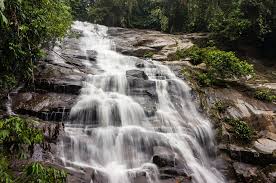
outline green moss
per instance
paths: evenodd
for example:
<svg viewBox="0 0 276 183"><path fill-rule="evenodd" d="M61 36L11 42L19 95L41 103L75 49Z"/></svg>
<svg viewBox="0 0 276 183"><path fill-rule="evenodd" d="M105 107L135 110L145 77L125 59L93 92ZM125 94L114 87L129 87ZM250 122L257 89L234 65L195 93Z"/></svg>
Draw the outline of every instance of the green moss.
<svg viewBox="0 0 276 183"><path fill-rule="evenodd" d="M154 54L154 52L149 51L145 53L143 57L146 58L152 58Z"/></svg>

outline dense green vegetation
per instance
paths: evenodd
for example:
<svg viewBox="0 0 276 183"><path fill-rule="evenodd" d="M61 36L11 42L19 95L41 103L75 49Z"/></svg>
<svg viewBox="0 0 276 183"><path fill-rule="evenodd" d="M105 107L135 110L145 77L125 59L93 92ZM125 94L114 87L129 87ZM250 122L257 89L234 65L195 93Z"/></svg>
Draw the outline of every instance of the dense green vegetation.
<svg viewBox="0 0 276 183"><path fill-rule="evenodd" d="M25 159L29 158L28 156L32 154L32 150L35 144L41 144L43 141L43 132L36 127L37 124L34 121L21 118L16 116L0 120L0 146L1 150L0 159L0 182L7 183L19 182L38 183L45 183L52 182L61 183L65 182L66 178L66 173L61 170L35 162L27 165L26 167L22 169L23 174L18 179L12 175L12 170L8 162L15 158L20 159Z"/></svg>
<svg viewBox="0 0 276 183"><path fill-rule="evenodd" d="M234 52L230 52L224 51L219 50L214 47L201 48L194 46L186 50L178 50L175 57L180 59L189 57L194 65L199 65L197 64L203 63L206 65L206 69L196 74L196 78L201 86L208 86L212 85L216 83L220 80L225 81L225 80L238 79L241 77L249 75L254 73L253 66L242 60L237 57Z"/></svg>
<svg viewBox="0 0 276 183"><path fill-rule="evenodd" d="M276 95L272 90L265 88L261 89L258 89L254 92L254 96L256 99L268 102L271 102L276 101Z"/></svg>
<svg viewBox="0 0 276 183"><path fill-rule="evenodd" d="M56 169L56 168L45 165L42 164L38 162L35 162L30 164L25 168L24 173L25 174L16 181L34 183L65 183L67 175L65 171Z"/></svg>
<svg viewBox="0 0 276 183"><path fill-rule="evenodd" d="M275 0L233 0L229 1L223 0L208 1L192 0L187 1L181 0L108 0L86 1L85 0L86 20L93 22L107 25L128 27L147 28L160 30L171 33L176 32L192 32L205 31L215 33L215 38L236 47L237 43L253 43L265 50L276 44L276 4ZM83 11L79 14L83 19Z"/></svg>
<svg viewBox="0 0 276 183"><path fill-rule="evenodd" d="M15 83L16 78L27 81L31 80L33 76L33 70L35 62L43 55L42 48L49 48L51 44L58 38L64 36L71 23L71 18L70 7L66 5L66 0L0 0L0 21L1 25L0 34L1 34L0 41L1 42L0 49L0 66L1 70L0 77L1 83L0 81L1 88L8 89Z"/></svg>
<svg viewBox="0 0 276 183"><path fill-rule="evenodd" d="M35 123L31 121L27 120L17 117L11 117L9 118L0 120L0 145L2 145L5 151L8 151L8 153L19 153L19 154L21 158L25 158L27 155L30 149L34 144L38 144L42 142L43 140L43 136L42 132L35 127Z"/></svg>
<svg viewBox="0 0 276 183"><path fill-rule="evenodd" d="M227 123L232 126L233 133L234 133L236 138L242 142L246 143L251 141L253 137L253 130L245 121L237 119L229 118L224 119L226 123Z"/></svg>
<svg viewBox="0 0 276 183"><path fill-rule="evenodd" d="M6 158L2 157L0 159L0 182L3 183L65 183L67 175L65 171L57 169L57 168L42 164L42 163L38 162L34 162L29 164L22 170L23 172L20 176L16 178L12 173L9 167L9 163Z"/></svg>

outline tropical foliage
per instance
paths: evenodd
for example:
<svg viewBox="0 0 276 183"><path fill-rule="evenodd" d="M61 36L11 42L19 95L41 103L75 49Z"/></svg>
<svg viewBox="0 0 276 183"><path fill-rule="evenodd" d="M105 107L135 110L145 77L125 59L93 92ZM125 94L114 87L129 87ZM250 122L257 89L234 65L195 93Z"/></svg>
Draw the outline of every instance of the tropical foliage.
<svg viewBox="0 0 276 183"><path fill-rule="evenodd" d="M20 157L22 158L26 157L27 152L28 152L30 147L31 147L35 144L40 144L43 140L43 135L41 131L35 127L33 122L28 120L23 119L18 117L11 117L6 119L0 120L0 143L4 148L6 150L12 153L19 153Z"/></svg>
<svg viewBox="0 0 276 183"><path fill-rule="evenodd" d="M1 36L0 55L1 59L0 62L1 74L0 72L1 85L5 85L3 79L6 74L10 78L16 76L26 81L31 80L33 76L34 63L43 55L42 48L49 47L50 43L55 41L58 38L64 36L71 23L70 7L66 5L65 0L0 0L0 19L1 27L0 32Z"/></svg>
<svg viewBox="0 0 276 183"><path fill-rule="evenodd" d="M35 144L39 144L43 142L44 137L42 132L36 126L35 122L15 116L0 120L0 144L2 152L0 155L0 182L7 183L19 182L34 183L45 183L52 182L61 183L66 182L67 175L65 171L46 165L36 162L30 164L26 166L25 170L22 170L23 174L18 178L13 177L12 172L9 161L13 158L18 154L20 159L28 157L31 153Z"/></svg>
<svg viewBox="0 0 276 183"><path fill-rule="evenodd" d="M196 0L109 0L70 0L76 2L84 1L81 6L83 11L79 11L80 19L96 23L112 26L130 27L141 28L154 29L172 33L179 32L212 32L215 40L231 47L231 49L236 49L237 45L244 44L255 45L261 53L267 56L273 56L274 52L272 48L276 46L276 4L275 0L219 0L208 1Z"/></svg>
<svg viewBox="0 0 276 183"><path fill-rule="evenodd" d="M189 57L191 59L191 63L195 65L202 63L206 64L206 69L202 72L198 72L196 76L198 81L200 85L205 86L209 86L217 82L218 79L221 80L238 79L244 76L253 75L254 73L253 65L247 63L247 62L240 59L236 56L234 52L222 51L214 47L200 48L198 46L194 46L190 48L183 50L178 50L176 53L176 58L185 58Z"/></svg>
<svg viewBox="0 0 276 183"><path fill-rule="evenodd" d="M64 170L60 170L53 167L48 166L38 162L35 162L30 164L25 168L24 175L17 180L17 181L29 183L65 183L66 181L67 174L66 173Z"/></svg>

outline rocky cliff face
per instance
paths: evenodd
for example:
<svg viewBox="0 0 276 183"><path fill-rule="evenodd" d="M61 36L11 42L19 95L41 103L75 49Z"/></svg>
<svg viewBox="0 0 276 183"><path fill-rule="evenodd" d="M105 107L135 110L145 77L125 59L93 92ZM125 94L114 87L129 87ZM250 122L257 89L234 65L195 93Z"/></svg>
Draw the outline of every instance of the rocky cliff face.
<svg viewBox="0 0 276 183"><path fill-rule="evenodd" d="M211 117L212 106L218 101L226 101L232 104L221 114L219 114L220 119L228 117L239 118L246 120L256 131L253 143L243 144L236 143L235 138L226 122L218 123L214 121L214 126L218 132L218 165L230 182L268 182L272 183L276 181L276 133L275 104L262 102L254 99L247 94L248 88L255 87L251 85L232 85L228 88L221 87L211 88L203 88L195 90L194 94L197 99L199 110L201 110ZM61 163L53 157L56 152L58 137L62 135L63 129L62 122L68 119L71 108L75 102L83 83L82 82L86 75L102 72L95 64L95 57L97 53L92 50L84 54L80 49L78 36L68 36L61 44L56 46L53 51L49 52L47 58L37 63L37 68L35 74L35 83L33 87L29 88L23 88L17 93L11 93L12 110L16 113L35 117L48 122L41 123L41 127L44 131L48 142L41 147L37 147L37 154L33 154L33 158L41 158L40 148L43 148L43 160L50 161L54 164L61 165ZM187 79L181 72L182 68L195 69L188 61L171 61L171 54L175 53L177 49L184 49L193 45L193 40L197 39L206 38L206 34L174 35L169 35L154 31L142 30L135 30L116 28L109 28L109 34L116 44L116 50L124 54L140 57L146 57L149 55L154 59L162 62L170 66L180 78ZM147 115L150 116L154 114L156 110L152 104L147 102L146 98L156 99L156 93L152 89L156 84L149 82L144 74L136 70L132 70L127 72L127 78L129 82L133 86L130 94L135 95L137 100L142 103ZM181 163L165 149L157 149L152 161L160 167L161 175L165 177L164 182L175 182L175 177L185 177L182 182L190 182L189 177L176 168L177 163ZM69 176L70 182L86 182L93 177L96 182L105 182L105 177L90 169L82 169L81 172L70 171ZM145 177L141 171L141 175L137 175L134 183L144 182ZM137 68L143 67L143 63L137 64ZM83 34L75 31L74 35Z"/></svg>

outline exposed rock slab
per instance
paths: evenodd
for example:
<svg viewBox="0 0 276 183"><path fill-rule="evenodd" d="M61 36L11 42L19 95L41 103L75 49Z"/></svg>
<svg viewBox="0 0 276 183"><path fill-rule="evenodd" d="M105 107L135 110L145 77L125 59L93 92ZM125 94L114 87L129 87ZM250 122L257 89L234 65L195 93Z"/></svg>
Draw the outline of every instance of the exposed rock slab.
<svg viewBox="0 0 276 183"><path fill-rule="evenodd" d="M254 142L254 145L255 149L256 149L261 152L268 154L271 154L272 155L275 150L275 153L276 153L276 141L274 141L269 139L261 138ZM275 154L275 158L276 158L276 154Z"/></svg>
<svg viewBox="0 0 276 183"><path fill-rule="evenodd" d="M188 48L192 46L191 37L193 36L173 35L166 34L156 31L147 30L131 29L115 28L111 27L113 28L109 28L109 34L111 38L115 41L116 45L116 50L121 53L134 56L143 57L149 53L153 54L152 58L155 60L164 61L169 60L169 56L174 53L179 49L183 49ZM197 36L198 39L201 36Z"/></svg>
<svg viewBox="0 0 276 183"><path fill-rule="evenodd" d="M26 114L37 117L44 120L55 121L62 121L68 119L69 113L71 108L74 103L77 96L75 95L62 94L52 93L46 93L44 94L32 92L26 92L22 93L18 93L17 95L13 96L12 97L12 105L14 106L13 110L17 113L24 114Z"/></svg>

